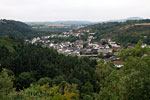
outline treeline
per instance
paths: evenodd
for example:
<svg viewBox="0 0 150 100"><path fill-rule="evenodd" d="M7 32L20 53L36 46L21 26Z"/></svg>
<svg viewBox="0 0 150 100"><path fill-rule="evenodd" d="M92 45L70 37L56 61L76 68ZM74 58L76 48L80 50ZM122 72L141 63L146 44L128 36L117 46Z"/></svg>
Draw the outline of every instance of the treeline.
<svg viewBox="0 0 150 100"><path fill-rule="evenodd" d="M123 68L117 69L113 64L113 62L106 63L102 60L97 61L93 59L85 57L70 56L66 56L57 52L52 48L48 48L28 43L24 43L24 41L6 36L0 38L0 71L1 69L0 77L0 96L1 100L136 100L150 100L150 91L149 93L150 85L150 69L149 71L150 65L150 48L141 48L142 41L138 43L135 48L131 49L123 49L118 57L120 57L120 60L124 62Z"/></svg>

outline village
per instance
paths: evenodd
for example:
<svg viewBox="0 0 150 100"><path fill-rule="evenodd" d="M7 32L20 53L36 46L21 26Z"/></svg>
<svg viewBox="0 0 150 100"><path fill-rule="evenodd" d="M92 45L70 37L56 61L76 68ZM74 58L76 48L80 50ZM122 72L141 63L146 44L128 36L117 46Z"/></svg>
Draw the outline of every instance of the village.
<svg viewBox="0 0 150 100"><path fill-rule="evenodd" d="M107 63L111 61L113 61L115 66L118 68L121 68L123 66L123 62L119 61L119 57L116 56L119 55L121 46L120 45L120 44L113 41L110 38L106 39L100 39L100 41L98 42L93 42L91 41L97 37L94 37L95 33L90 33L90 31L88 30L82 30L84 29L76 31L75 32L71 30L67 32L63 32L62 34L52 34L47 36L43 36L34 38L31 42L32 44L35 43L42 43L43 45L43 46L56 49L59 53L62 53L66 55L83 56L90 57L98 59L104 59L105 63ZM66 42L55 43L55 41L50 39L57 38L68 38L72 36L75 37L80 37L84 35L86 34L84 33L88 33L88 36L87 41L79 40L74 41L76 42L64 41ZM144 44L142 46L143 48L148 45ZM129 46L128 48L133 48L133 46Z"/></svg>

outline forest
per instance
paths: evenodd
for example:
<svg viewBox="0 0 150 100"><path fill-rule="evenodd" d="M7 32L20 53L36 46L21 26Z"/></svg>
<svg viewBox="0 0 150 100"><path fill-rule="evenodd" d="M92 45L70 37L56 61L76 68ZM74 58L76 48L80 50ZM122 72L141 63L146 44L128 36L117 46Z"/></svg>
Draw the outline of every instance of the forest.
<svg viewBox="0 0 150 100"><path fill-rule="evenodd" d="M149 100L150 98L150 73L150 48L147 47L143 48L141 46L143 41L139 41L135 47L131 49L127 49L121 48L121 54L117 55L124 64L124 66L119 69L114 66L113 62L106 63L103 59L98 60L93 58L72 56L70 55L66 56L57 52L57 51L52 48L43 47L37 44L31 44L20 39L14 37L6 36L1 36L0 39L0 96L1 100Z"/></svg>

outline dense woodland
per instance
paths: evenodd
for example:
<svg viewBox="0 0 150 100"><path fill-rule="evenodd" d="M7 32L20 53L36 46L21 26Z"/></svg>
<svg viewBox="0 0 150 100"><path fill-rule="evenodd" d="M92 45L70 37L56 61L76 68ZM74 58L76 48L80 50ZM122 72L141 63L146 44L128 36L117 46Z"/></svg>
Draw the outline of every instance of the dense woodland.
<svg viewBox="0 0 150 100"><path fill-rule="evenodd" d="M0 36L7 35L20 38L29 38L35 35L36 34L38 33L35 31L29 26L21 22L18 21L8 20L3 19L5 20L0 20Z"/></svg>
<svg viewBox="0 0 150 100"><path fill-rule="evenodd" d="M60 54L51 48L46 48L39 45L29 44L31 43L26 43L22 40L6 36L2 36L4 37L0 37L0 67L1 71L0 78L0 96L1 100L136 100L150 100L150 91L149 93L150 87L150 69L149 71L150 63L150 48L141 48L142 41L137 44L135 48L131 49L122 49L121 54L119 55L121 59L124 63L124 68L118 69L114 66L112 62L106 63L102 60L96 61L96 59L89 58L85 57L67 56Z"/></svg>
<svg viewBox="0 0 150 100"><path fill-rule="evenodd" d="M142 41L139 41L135 47L131 49L121 49L121 54L117 55L124 64L123 68L117 69L112 62L107 63L102 59L97 60L92 58L72 56L66 56L57 52L57 51L52 48L43 47L38 44L31 44L26 42L22 39L17 38L16 36L12 36L8 34L5 36L0 36L0 99L3 100L149 100L150 98L150 73L150 48L146 47L141 49ZM4 32L0 32L1 35ZM90 27L95 27L94 25ZM11 27L15 27L14 25Z"/></svg>

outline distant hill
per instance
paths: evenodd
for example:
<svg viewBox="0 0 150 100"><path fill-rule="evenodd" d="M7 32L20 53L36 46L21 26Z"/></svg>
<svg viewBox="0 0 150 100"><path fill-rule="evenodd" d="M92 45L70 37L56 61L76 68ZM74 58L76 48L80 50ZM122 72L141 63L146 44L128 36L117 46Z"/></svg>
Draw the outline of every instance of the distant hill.
<svg viewBox="0 0 150 100"><path fill-rule="evenodd" d="M80 24L78 25L82 24L84 25L85 24L95 24L97 22L84 21L58 21L55 23L59 23L62 24L60 23L65 24L72 24L70 25L74 24L77 25Z"/></svg>
<svg viewBox="0 0 150 100"><path fill-rule="evenodd" d="M128 17L130 18L116 20L110 20L105 22L124 22L128 20L143 20L143 18L139 17Z"/></svg>
<svg viewBox="0 0 150 100"><path fill-rule="evenodd" d="M131 17L127 18L127 20L143 20L143 18L139 17Z"/></svg>
<svg viewBox="0 0 150 100"><path fill-rule="evenodd" d="M88 25L101 23L99 21L95 22L87 21L45 21L41 22L23 22L30 25L41 25L45 24L43 25L48 24L63 24L76 25ZM144 18L138 17L128 17L130 18L122 19L115 20L101 21L102 22L123 22L129 20L141 20Z"/></svg>
<svg viewBox="0 0 150 100"><path fill-rule="evenodd" d="M63 24L76 25L85 25L88 24L86 25L91 24L96 24L97 22L83 21L53 21L55 22L50 21L46 21L44 22L25 22L25 23L30 25L41 24Z"/></svg>
<svg viewBox="0 0 150 100"><path fill-rule="evenodd" d="M147 19L143 20L129 20L125 22L108 22L92 25L85 28L88 28L91 32L95 32L97 34L94 36L98 38L94 41L98 41L103 38L111 38L116 41L125 45L127 45L129 43L135 44L140 40L144 41L145 43L150 44L150 19Z"/></svg>
<svg viewBox="0 0 150 100"><path fill-rule="evenodd" d="M34 35L36 34L36 30L35 32L31 27L24 23L17 21L11 20L7 20L4 19L0 20L0 36L6 35L14 37L25 38L30 38Z"/></svg>

